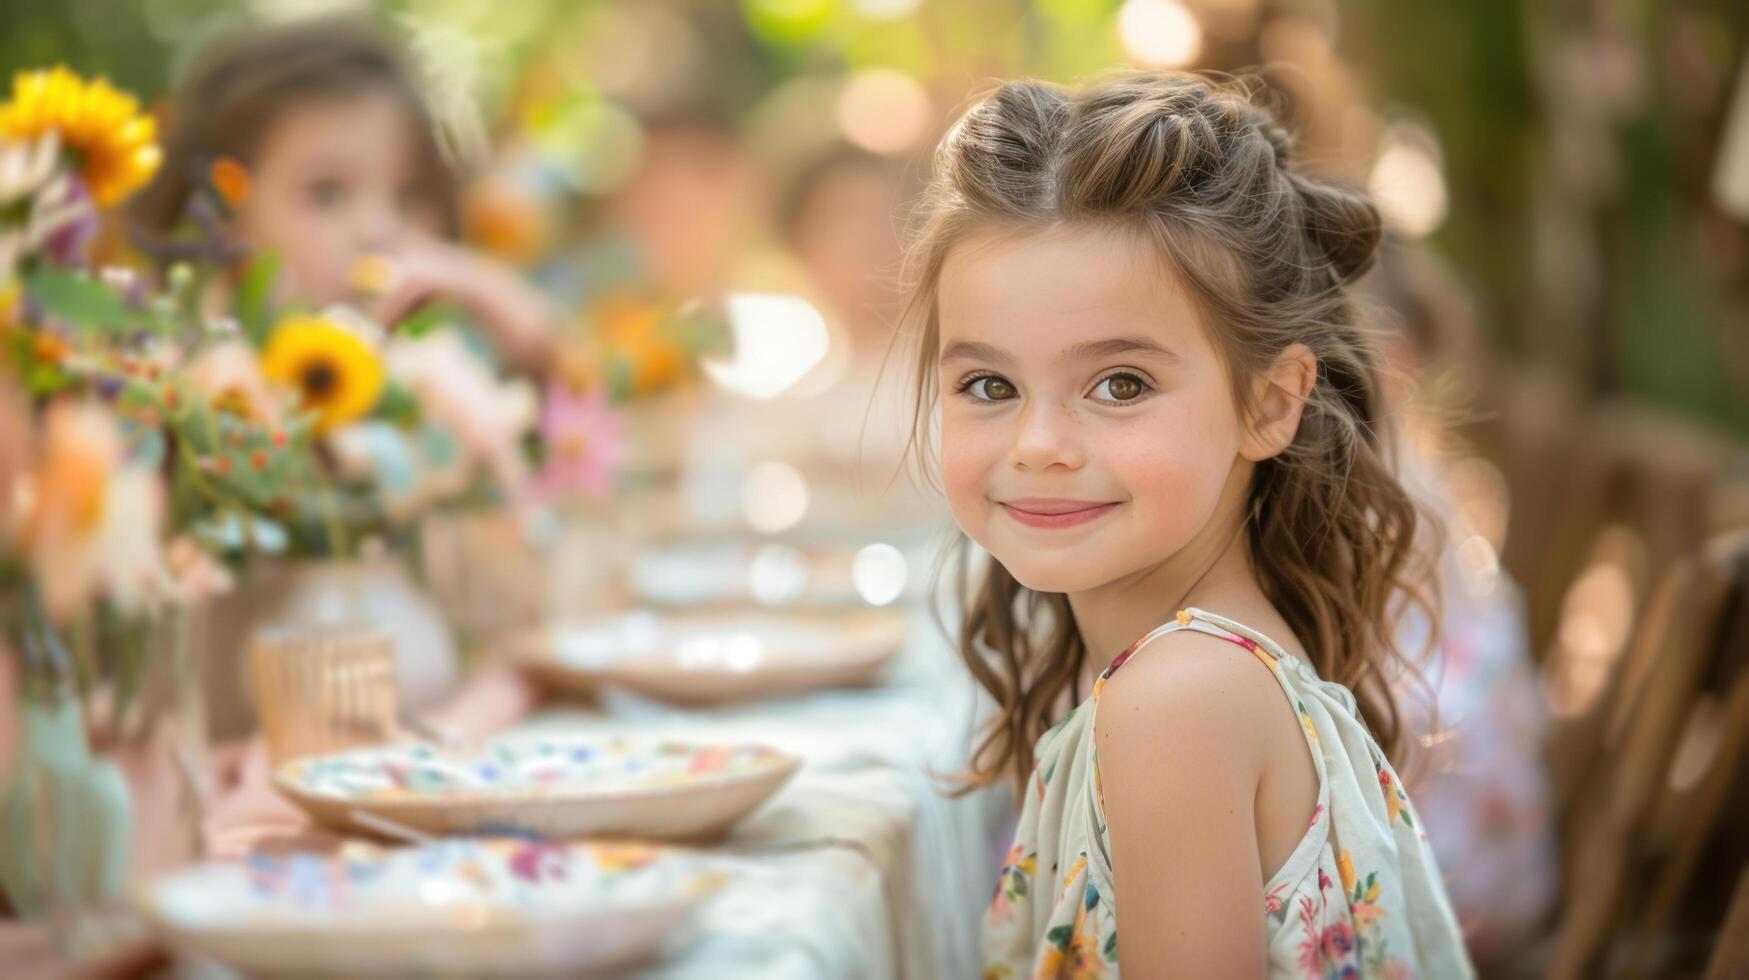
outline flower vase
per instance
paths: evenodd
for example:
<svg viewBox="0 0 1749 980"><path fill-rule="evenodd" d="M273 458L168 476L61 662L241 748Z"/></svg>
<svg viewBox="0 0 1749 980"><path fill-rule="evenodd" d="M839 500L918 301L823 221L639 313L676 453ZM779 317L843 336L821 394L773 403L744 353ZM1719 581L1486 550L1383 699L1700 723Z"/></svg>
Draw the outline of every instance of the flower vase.
<svg viewBox="0 0 1749 980"><path fill-rule="evenodd" d="M202 697L189 640L189 610L177 607L125 620L93 613L65 627L53 627L33 608L9 617L4 644L17 654L6 657L14 724L0 787L0 885L16 912L28 918L75 918L83 907L121 899L130 883L198 859L208 771Z"/></svg>

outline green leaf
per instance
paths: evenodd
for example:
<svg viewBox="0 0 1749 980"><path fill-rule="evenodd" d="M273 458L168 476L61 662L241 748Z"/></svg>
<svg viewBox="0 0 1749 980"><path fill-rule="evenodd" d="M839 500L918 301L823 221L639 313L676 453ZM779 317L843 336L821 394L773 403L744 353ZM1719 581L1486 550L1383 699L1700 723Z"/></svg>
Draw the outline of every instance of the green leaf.
<svg viewBox="0 0 1749 980"><path fill-rule="evenodd" d="M48 314L81 329L98 328L114 331L131 326L137 318L120 296L104 284L67 271L44 267L31 274L25 282L25 291Z"/></svg>
<svg viewBox="0 0 1749 980"><path fill-rule="evenodd" d="M246 266L239 281L233 305L233 313L247 342L259 349L265 346L274 323L271 296L283 260L276 251L265 249L255 253Z"/></svg>
<svg viewBox="0 0 1749 980"><path fill-rule="evenodd" d="M404 385L390 380L382 389L374 414L388 422L403 428L411 428L419 423L421 415L419 402L411 391Z"/></svg>
<svg viewBox="0 0 1749 980"><path fill-rule="evenodd" d="M1117 962L1117 934L1114 930L1104 945L1102 952L1105 959L1109 962Z"/></svg>
<svg viewBox="0 0 1749 980"><path fill-rule="evenodd" d="M1046 940L1060 949L1066 949L1073 933L1073 925L1064 924L1047 931Z"/></svg>
<svg viewBox="0 0 1749 980"><path fill-rule="evenodd" d="M629 361L616 357L609 365L607 376L609 392L614 401L625 401L633 395L633 367Z"/></svg>
<svg viewBox="0 0 1749 980"><path fill-rule="evenodd" d="M442 303L428 303L415 310L394 326L394 333L416 339L422 337L456 320L457 314L454 308Z"/></svg>

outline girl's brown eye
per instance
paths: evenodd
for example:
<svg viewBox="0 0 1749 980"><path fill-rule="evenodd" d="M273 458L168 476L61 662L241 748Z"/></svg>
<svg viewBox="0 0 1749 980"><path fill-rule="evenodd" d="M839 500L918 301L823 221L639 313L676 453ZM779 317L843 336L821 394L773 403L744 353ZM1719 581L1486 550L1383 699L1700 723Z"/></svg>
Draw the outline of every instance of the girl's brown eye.
<svg viewBox="0 0 1749 980"><path fill-rule="evenodd" d="M1140 378L1126 374L1117 374L1106 378L1095 387L1095 396L1107 401L1118 402L1128 402L1136 399L1146 392L1148 386Z"/></svg>
<svg viewBox="0 0 1749 980"><path fill-rule="evenodd" d="M1016 397L1017 393L1013 385L1000 377L987 375L964 382L960 390L966 392L977 401L989 402L1007 400Z"/></svg>

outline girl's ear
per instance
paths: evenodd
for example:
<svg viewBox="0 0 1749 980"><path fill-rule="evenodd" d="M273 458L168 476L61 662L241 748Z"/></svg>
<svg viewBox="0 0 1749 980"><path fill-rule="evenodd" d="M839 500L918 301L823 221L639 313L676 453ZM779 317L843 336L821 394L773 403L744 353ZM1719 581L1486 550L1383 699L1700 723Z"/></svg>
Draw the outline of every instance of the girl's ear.
<svg viewBox="0 0 1749 980"><path fill-rule="evenodd" d="M1253 380L1252 408L1239 454L1248 461L1257 462L1277 456L1291 444L1297 431L1302 412L1316 380L1318 361L1307 346L1296 343L1283 350L1269 367Z"/></svg>

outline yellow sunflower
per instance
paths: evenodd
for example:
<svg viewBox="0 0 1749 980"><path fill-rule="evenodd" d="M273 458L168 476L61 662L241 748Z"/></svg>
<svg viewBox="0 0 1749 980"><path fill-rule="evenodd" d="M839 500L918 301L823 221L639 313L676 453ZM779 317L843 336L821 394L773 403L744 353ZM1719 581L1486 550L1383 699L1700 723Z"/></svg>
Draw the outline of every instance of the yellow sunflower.
<svg viewBox="0 0 1749 980"><path fill-rule="evenodd" d="M357 334L331 319L317 316L294 316L282 321L276 327L262 356L262 370L269 380L291 386L300 393L301 409L317 412L316 430L321 433L362 417L374 407L384 385L384 367L373 348Z"/></svg>
<svg viewBox="0 0 1749 980"><path fill-rule="evenodd" d="M112 206L151 178L161 163L154 118L139 112L138 100L100 78L89 83L64 67L15 74L11 101L0 105L0 138L27 140L55 131L63 147L78 157L81 175L99 206Z"/></svg>

